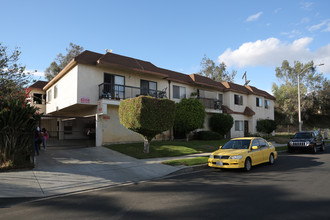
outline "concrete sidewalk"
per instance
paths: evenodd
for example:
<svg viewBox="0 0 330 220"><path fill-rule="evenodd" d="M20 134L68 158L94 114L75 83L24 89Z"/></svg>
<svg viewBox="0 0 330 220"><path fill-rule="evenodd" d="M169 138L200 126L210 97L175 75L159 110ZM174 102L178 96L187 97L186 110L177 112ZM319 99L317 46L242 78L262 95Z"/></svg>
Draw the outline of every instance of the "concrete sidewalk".
<svg viewBox="0 0 330 220"><path fill-rule="evenodd" d="M182 169L184 167L174 167L162 164L160 163L165 159L160 160L154 159L139 160L119 153L103 147L91 147L87 148L63 149L54 149L48 148L46 152L41 152L37 159L36 167L32 170L5 172L0 173L0 198L13 198L44 197L58 195L88 190L97 188L113 186L128 183L154 179L164 176Z"/></svg>

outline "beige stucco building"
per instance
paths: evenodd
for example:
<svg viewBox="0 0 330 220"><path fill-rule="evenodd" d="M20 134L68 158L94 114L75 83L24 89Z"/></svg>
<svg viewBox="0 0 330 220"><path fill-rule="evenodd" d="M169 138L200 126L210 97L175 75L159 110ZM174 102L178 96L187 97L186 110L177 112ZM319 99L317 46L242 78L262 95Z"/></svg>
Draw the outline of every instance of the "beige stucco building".
<svg viewBox="0 0 330 220"><path fill-rule="evenodd" d="M147 94L156 97L166 97L177 102L184 98L196 97L200 99L204 105L207 113L204 127L208 130L208 118L215 113L227 113L232 115L235 121L230 133L230 137L240 137L250 133L256 133L256 124L258 119L274 119L274 102L275 98L266 92L251 86L244 86L226 82L220 83L205 77L194 74L188 75L160 68L148 62L111 53L101 54L89 51L85 51L76 57L53 79L43 87L46 97L46 115L57 119L57 131L60 139L89 138L95 134L96 145L98 146L110 143L142 141L142 136L127 129L120 124L118 114L119 105L121 100ZM172 130L158 136L157 139L170 139L174 135Z"/></svg>

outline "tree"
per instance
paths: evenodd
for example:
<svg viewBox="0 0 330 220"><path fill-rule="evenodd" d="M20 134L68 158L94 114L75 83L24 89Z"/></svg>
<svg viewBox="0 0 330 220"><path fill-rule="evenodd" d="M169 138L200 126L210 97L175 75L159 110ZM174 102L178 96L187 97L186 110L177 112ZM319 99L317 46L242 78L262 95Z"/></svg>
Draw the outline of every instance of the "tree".
<svg viewBox="0 0 330 220"><path fill-rule="evenodd" d="M229 132L233 125L234 121L232 116L228 114L214 114L210 117L209 122L209 124L211 131L217 132L223 136Z"/></svg>
<svg viewBox="0 0 330 220"><path fill-rule="evenodd" d="M65 57L62 53L59 53L55 59L45 71L45 76L49 81L55 77L72 59L80 54L84 49L84 48L78 45L71 43L69 44L69 48L66 48L67 55L66 53Z"/></svg>
<svg viewBox="0 0 330 220"><path fill-rule="evenodd" d="M185 132L187 141L189 137L189 133L194 130L203 127L205 116L205 108L199 99L189 98L190 99L183 98L180 102L176 104L175 108L175 112L174 129L175 129L180 132Z"/></svg>
<svg viewBox="0 0 330 220"><path fill-rule="evenodd" d="M226 70L226 66L224 62L221 63L217 66L214 61L209 58L205 55L204 56L200 64L201 66L201 70L197 74L204 76L205 76L219 82L224 81L233 82L235 77L237 73L237 71L233 70L232 73L230 73Z"/></svg>
<svg viewBox="0 0 330 220"><path fill-rule="evenodd" d="M144 138L144 152L149 153L150 142L156 135L168 130L173 126L174 120L175 104L173 101L166 99L159 99L148 96L140 96L138 97L129 99L121 100L119 108L119 113L120 123L127 128L142 135Z"/></svg>
<svg viewBox="0 0 330 220"><path fill-rule="evenodd" d="M25 71L25 67L18 63L19 57L21 53L22 52L17 49L19 48L15 48L11 53L9 52L7 47L2 45L2 43L0 43L0 97L4 97L5 95L9 95L9 96L14 92L21 91L26 85L30 83L30 75L31 74L23 72Z"/></svg>
<svg viewBox="0 0 330 220"><path fill-rule="evenodd" d="M325 79L322 73L317 73L314 65L313 61L303 64L296 60L293 67L291 67L288 61L284 60L281 66L276 68L276 76L280 82L280 86L274 83L272 89L273 93L276 98L275 107L278 112L286 115L286 119L281 120L290 123L294 123L298 109L298 73L300 80L301 106L302 112L308 112L308 109L315 107L308 96L312 94L319 94Z"/></svg>
<svg viewBox="0 0 330 220"><path fill-rule="evenodd" d="M30 162L30 155L32 151L33 129L34 131L40 117L36 108L30 106L27 102L26 98L29 93L25 88L28 83L30 83L30 74L24 72L25 66L18 64L19 56L21 53L16 47L13 52L9 53L7 48L0 43L0 167L5 166L6 167L11 166L20 167L24 164Z"/></svg>

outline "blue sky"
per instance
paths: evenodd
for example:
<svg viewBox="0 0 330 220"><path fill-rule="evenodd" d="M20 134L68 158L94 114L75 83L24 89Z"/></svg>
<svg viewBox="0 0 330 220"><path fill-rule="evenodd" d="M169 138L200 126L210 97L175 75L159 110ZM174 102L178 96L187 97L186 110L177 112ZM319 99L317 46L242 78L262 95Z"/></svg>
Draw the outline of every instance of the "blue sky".
<svg viewBox="0 0 330 220"><path fill-rule="evenodd" d="M95 0L91 1L81 0L46 0L0 0L1 14L0 42L12 49L19 46L22 53L20 62L25 65L27 70L37 70L36 75L43 75L43 72L55 58L58 53L64 53L70 42L83 46L85 49L105 54L105 49L112 49L114 53L149 61L160 67L188 74L195 73L200 70L200 62L205 54L217 63L221 61L226 63L229 70L237 70L236 83L243 84L242 76L246 70L250 84L264 90L271 92L273 82L279 83L275 76L275 67L280 66L283 60L307 62L313 59L315 64L324 63L318 70L330 79L330 1L325 0L305 1L289 0L263 1L179 0L135 0L127 1Z"/></svg>

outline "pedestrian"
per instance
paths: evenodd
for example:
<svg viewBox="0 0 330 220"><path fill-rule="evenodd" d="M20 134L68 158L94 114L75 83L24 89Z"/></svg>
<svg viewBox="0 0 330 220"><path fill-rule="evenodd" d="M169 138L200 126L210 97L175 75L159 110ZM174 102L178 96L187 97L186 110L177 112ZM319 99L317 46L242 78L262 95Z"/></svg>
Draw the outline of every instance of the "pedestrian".
<svg viewBox="0 0 330 220"><path fill-rule="evenodd" d="M49 138L49 135L46 129L44 127L42 130L42 140L44 152L45 150L46 152L47 142Z"/></svg>
<svg viewBox="0 0 330 220"><path fill-rule="evenodd" d="M42 141L41 136L40 129L41 128L37 127L34 134L34 152L36 155L40 155L39 154L40 145Z"/></svg>

